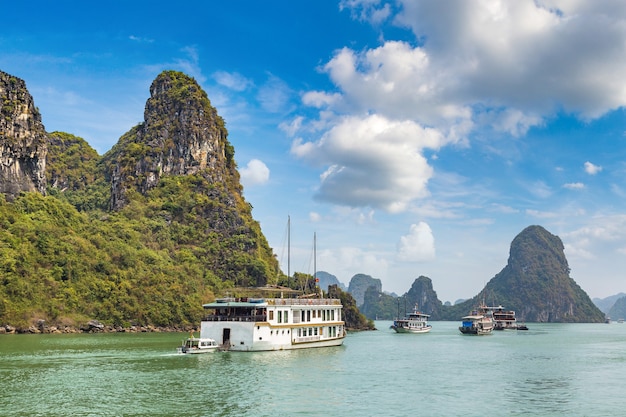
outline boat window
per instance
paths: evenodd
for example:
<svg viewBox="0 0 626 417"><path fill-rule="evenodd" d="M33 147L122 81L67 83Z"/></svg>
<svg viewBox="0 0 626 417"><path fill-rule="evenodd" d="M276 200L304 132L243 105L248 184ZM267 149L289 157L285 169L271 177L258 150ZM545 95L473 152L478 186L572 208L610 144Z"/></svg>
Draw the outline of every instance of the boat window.
<svg viewBox="0 0 626 417"><path fill-rule="evenodd" d="M288 311L285 311L284 314L284 323L288 323L289 321L288 317L289 317Z"/></svg>
<svg viewBox="0 0 626 417"><path fill-rule="evenodd" d="M307 310L307 321L309 321L310 323L311 319L311 310Z"/></svg>
<svg viewBox="0 0 626 417"><path fill-rule="evenodd" d="M269 313L269 320L273 320L274 318L274 313L273 315L274 311L272 310L270 310Z"/></svg>
<svg viewBox="0 0 626 417"><path fill-rule="evenodd" d="M282 323L282 311L280 310L278 310L277 315L277 321L278 323Z"/></svg>

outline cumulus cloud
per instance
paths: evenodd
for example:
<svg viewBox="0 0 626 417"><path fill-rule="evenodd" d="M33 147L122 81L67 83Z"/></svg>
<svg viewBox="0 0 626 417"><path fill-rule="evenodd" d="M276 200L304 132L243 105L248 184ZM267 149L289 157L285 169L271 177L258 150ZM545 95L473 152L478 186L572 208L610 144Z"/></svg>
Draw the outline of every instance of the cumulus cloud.
<svg viewBox="0 0 626 417"><path fill-rule="evenodd" d="M269 180L270 172L269 168L261 161L257 159L251 159L245 167L239 170L242 182L246 186L258 185L266 183Z"/></svg>
<svg viewBox="0 0 626 417"><path fill-rule="evenodd" d="M327 169L320 177L318 199L353 206L369 206L395 212L405 210L410 202L427 194L427 183L433 172L415 143L415 137L436 137L437 147L467 144L473 133L485 129L519 138L559 113L567 113L589 121L626 105L626 87L621 70L626 66L626 5L619 1L581 2L562 0L477 0L472 2L415 0L398 0L396 4L375 0L342 0L339 8L349 10L354 19L374 24L385 21L410 30L414 40L388 40L376 47L357 50L346 47L337 50L321 68L335 85L327 91L309 91L300 95L304 104L319 110L319 120L307 122L311 128L307 132L320 131L318 138L304 138L293 143L292 153ZM414 135L396 135L394 140L376 130L368 132L363 128L381 120L389 126L413 126ZM531 191L538 197L548 198L553 192L546 184L536 183ZM596 174L602 167L586 164L587 173ZM580 186L573 182L564 187L577 190Z"/></svg>
<svg viewBox="0 0 626 417"><path fill-rule="evenodd" d="M462 121L481 120L497 129L520 135L560 110L592 119L626 104L626 92L621 69L626 66L626 45L622 41L626 36L626 7L620 2L575 2L563 0L533 1L479 0L474 2L411 0L400 0L401 7L393 18L396 24L412 30L417 44L389 40L379 47L360 51L343 48L323 67L342 94L342 101L356 108L413 120L419 123L444 129ZM359 19L381 8L380 2L368 0L342 1L342 6L356 12Z"/></svg>
<svg viewBox="0 0 626 417"><path fill-rule="evenodd" d="M584 163L584 166L585 172L589 174L590 175L594 175L602 171L602 167L600 166L595 165L592 163L588 161Z"/></svg>
<svg viewBox="0 0 626 417"><path fill-rule="evenodd" d="M505 106L525 112L548 114L561 107L566 111L588 118L594 118L623 105L626 100L626 91L619 68L626 66L626 45L621 41L626 35L626 27L623 23L626 13L626 7L619 1L599 2L575 2L564 0L531 1L481 0L472 2L401 0L402 12L396 18L398 22L412 30L418 39L426 39L423 47L433 66L443 70L449 68L445 77L453 86L450 91L454 97L472 105L481 104L491 107Z"/></svg>
<svg viewBox="0 0 626 417"><path fill-rule="evenodd" d="M318 165L326 165L316 197L321 200L352 207L367 206L384 209L389 212L399 212L405 210L410 201L427 195L426 185L433 171L421 152L425 148L437 149L445 139L436 130L425 128L411 121L394 121L376 115L363 118L357 117L346 117L331 129L317 142L294 141L291 152L296 156Z"/></svg>
<svg viewBox="0 0 626 417"><path fill-rule="evenodd" d="M417 224L412 224L408 234L400 238L397 249L397 259L401 261L416 262L421 262L431 260L435 258L435 247L434 238L430 226L424 222L420 222Z"/></svg>

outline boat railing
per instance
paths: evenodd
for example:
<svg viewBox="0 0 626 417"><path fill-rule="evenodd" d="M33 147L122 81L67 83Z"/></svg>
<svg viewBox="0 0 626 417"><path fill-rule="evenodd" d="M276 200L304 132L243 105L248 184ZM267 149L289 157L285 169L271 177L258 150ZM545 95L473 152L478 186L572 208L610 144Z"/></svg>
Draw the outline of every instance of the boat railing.
<svg viewBox="0 0 626 417"><path fill-rule="evenodd" d="M305 306L309 305L320 306L341 305L341 301L338 299L312 299L284 298L277 298L275 299L266 299L268 305L279 305L286 306L290 305L301 306Z"/></svg>
<svg viewBox="0 0 626 417"><path fill-rule="evenodd" d="M301 343L312 342L321 340L321 337L318 335L316 336L296 337L294 340L295 343Z"/></svg>
<svg viewBox="0 0 626 417"><path fill-rule="evenodd" d="M225 321L246 322L263 322L267 321L267 315L207 315L202 321Z"/></svg>

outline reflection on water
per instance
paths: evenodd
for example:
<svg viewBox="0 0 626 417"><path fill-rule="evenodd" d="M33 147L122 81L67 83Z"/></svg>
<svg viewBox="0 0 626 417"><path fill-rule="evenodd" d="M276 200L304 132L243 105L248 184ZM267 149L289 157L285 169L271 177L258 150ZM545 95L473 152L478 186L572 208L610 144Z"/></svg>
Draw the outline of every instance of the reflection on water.
<svg viewBox="0 0 626 417"><path fill-rule="evenodd" d="M569 415L619 415L625 406L622 390L626 383L626 325L529 324L529 332L505 331L482 337L462 336L454 322L433 322L433 332L423 335L397 334L389 329L389 322L377 322L378 331L350 333L341 347L275 352L218 352L201 355L176 355L176 348L185 335L177 334L33 335L0 335L0 386L3 390L0 405L1 415L62 416L198 415L203 416L347 416L392 415L396 416Z"/></svg>

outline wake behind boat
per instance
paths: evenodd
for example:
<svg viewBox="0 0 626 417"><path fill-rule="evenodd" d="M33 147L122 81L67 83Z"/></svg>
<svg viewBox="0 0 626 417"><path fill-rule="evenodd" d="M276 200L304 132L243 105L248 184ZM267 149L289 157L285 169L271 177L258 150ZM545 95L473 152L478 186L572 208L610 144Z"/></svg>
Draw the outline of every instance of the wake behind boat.
<svg viewBox="0 0 626 417"><path fill-rule="evenodd" d="M398 333L426 333L432 331L432 326L428 323L428 319L430 315L419 312L417 305L414 308L413 312L409 313L405 318L401 319L396 319L391 327L394 330Z"/></svg>

